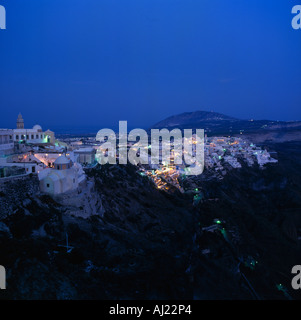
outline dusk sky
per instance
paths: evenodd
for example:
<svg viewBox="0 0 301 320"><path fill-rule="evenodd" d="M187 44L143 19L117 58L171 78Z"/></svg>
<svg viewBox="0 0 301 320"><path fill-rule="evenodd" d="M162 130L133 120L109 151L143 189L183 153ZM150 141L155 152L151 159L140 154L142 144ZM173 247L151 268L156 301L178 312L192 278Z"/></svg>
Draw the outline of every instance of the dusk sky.
<svg viewBox="0 0 301 320"><path fill-rule="evenodd" d="M146 128L169 116L180 113L199 110L214 111L245 119L301 120L301 30L294 30L291 25L292 16L291 11L294 5L301 4L300 0L139 0L0 0L0 5L5 6L7 14L7 30L0 30L0 128L14 128L18 113L22 112L26 128L38 123L45 129L55 130L62 127L78 129L90 127L96 130L106 127L114 129L120 120L127 120L130 127Z"/></svg>

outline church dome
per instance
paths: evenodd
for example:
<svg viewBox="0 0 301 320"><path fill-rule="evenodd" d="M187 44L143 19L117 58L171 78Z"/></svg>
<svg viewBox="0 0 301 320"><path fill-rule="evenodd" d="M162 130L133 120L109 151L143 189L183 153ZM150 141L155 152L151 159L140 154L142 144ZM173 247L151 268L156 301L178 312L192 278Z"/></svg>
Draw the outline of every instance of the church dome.
<svg viewBox="0 0 301 320"><path fill-rule="evenodd" d="M33 129L38 131L41 132L42 132L42 127L39 125L35 125L33 128Z"/></svg>
<svg viewBox="0 0 301 320"><path fill-rule="evenodd" d="M70 169L72 166L71 160L69 159L65 156L61 156L57 158L54 162L54 166L55 170L63 170Z"/></svg>
<svg viewBox="0 0 301 320"><path fill-rule="evenodd" d="M70 164L70 159L69 159L65 156L61 156L57 158L54 162L55 165L57 165Z"/></svg>

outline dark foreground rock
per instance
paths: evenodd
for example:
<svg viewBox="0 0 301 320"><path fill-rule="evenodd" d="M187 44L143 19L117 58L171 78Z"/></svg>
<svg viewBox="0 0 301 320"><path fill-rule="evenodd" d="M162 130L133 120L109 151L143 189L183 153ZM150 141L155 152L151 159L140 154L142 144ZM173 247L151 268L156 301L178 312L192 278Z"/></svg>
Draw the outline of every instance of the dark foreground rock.
<svg viewBox="0 0 301 320"><path fill-rule="evenodd" d="M157 189L147 177L139 175L134 166L105 166L96 168L86 173L95 183L94 190L102 204L102 214L85 218L71 214L65 206L45 195L31 195L15 208L15 212L1 220L0 237L1 264L7 268L7 290L0 292L2 298L11 299L299 299L298 293L290 288L292 265L299 264L301 254L299 241L301 226L301 150L298 144L268 146L278 152L279 165L270 165L264 170L255 167L233 170L222 180L205 180L206 175L193 179L193 184L201 190L203 197L198 203L193 202L193 194L182 194L175 189L169 194ZM68 242L72 249L67 254L66 243L66 234L68 234ZM213 230L206 228L215 225L220 222ZM187 178L182 185L191 183Z"/></svg>

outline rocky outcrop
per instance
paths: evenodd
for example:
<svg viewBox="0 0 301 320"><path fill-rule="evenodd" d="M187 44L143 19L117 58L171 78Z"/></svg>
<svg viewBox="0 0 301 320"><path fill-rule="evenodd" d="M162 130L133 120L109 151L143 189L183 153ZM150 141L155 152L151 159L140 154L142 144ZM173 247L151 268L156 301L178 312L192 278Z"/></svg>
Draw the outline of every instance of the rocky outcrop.
<svg viewBox="0 0 301 320"><path fill-rule="evenodd" d="M27 203L29 202L31 197L35 196L40 193L39 187L39 183L37 175L24 175L26 176L5 178L0 179L0 220L5 218L9 215L14 213L21 208L26 207Z"/></svg>
<svg viewBox="0 0 301 320"><path fill-rule="evenodd" d="M101 198L101 194L95 192L94 185L94 180L89 180L85 186L75 191L71 192L58 196L54 197L55 201L64 206L65 213L77 217L88 218L95 215L102 217L105 211L103 207Z"/></svg>

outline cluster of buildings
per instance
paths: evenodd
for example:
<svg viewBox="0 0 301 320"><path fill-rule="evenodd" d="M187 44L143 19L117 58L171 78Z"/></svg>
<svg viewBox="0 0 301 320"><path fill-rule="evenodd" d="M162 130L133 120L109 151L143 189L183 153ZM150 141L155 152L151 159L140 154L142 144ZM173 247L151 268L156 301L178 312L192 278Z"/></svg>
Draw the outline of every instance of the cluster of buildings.
<svg viewBox="0 0 301 320"><path fill-rule="evenodd" d="M55 138L55 133L50 130L43 131L41 125L36 125L32 128L26 129L24 125L24 121L21 114L19 114L16 125L16 129L0 129L0 178L8 178L16 176L32 174L37 175L40 182L40 188L42 192L52 195L58 195L77 190L85 185L86 177L83 168L95 165L95 156L96 152L95 148L78 145L70 145Z"/></svg>
<svg viewBox="0 0 301 320"><path fill-rule="evenodd" d="M19 114L16 124L16 129L0 129L0 178L25 174L37 174L40 181L40 191L53 195L57 195L76 190L85 184L86 178L83 168L96 166L96 151L100 145L96 138L66 138L62 140L56 139L54 132L50 130L44 131L39 124L30 129L25 129L23 117ZM209 137L205 134L204 145L204 166L208 171L216 173L221 180L230 168L240 168L244 161L249 167L257 163L261 167L268 163L276 163L276 159L272 158L269 152L239 137ZM151 148L149 144L142 153L137 147L138 154L149 164L139 166L142 175L147 175L156 185L160 189L168 191L172 185L184 193L179 181L179 177L187 174L190 169L184 163L179 165L173 162L178 151L171 148L171 158L169 163L151 164L150 160ZM128 148L133 148L133 142L128 142ZM162 144L159 149L162 150Z"/></svg>
<svg viewBox="0 0 301 320"><path fill-rule="evenodd" d="M262 168L268 163L277 163L277 159L274 159L268 151L250 142L239 137L209 137L205 136L204 143L204 169L220 179L231 169L241 168L243 163L251 167L256 163ZM154 182L158 189L168 191L172 185L182 192L184 191L179 182L179 178L187 175L189 168L184 162L182 165L175 165L172 156L169 164L150 164L146 166L142 166L141 171L143 175L146 175ZM171 148L171 156L175 151Z"/></svg>
<svg viewBox="0 0 301 320"><path fill-rule="evenodd" d="M207 138L206 136L204 150L205 154L205 167L209 168L213 168L217 171L220 170L224 170L225 163L228 163L231 167L236 168L241 168L241 162L244 161L248 166L252 166L257 162L261 168L268 163L275 163L278 161L276 159L272 158L269 152L250 142L241 138L237 137L215 137Z"/></svg>
<svg viewBox="0 0 301 320"><path fill-rule="evenodd" d="M219 179L223 179L223 177L231 168L236 169L241 168L243 162L249 166L253 166L256 162L262 169L266 163L275 163L277 162L268 151L240 137L208 137L205 134L204 143L204 164L205 170ZM161 143L159 147L159 155L158 159L159 164L154 164L151 151L152 145L142 147L135 146L135 142L128 141L127 150L136 151L138 156L143 160L139 167L140 174L147 176L152 180L158 189L168 191L173 187L177 188L180 192L184 191L178 179L189 174L190 167L184 163L180 165L174 163L175 156L178 156L178 152L171 144L170 155L171 155L169 163L162 162L162 157L161 152L163 148ZM88 137L81 139L70 138L63 141L73 146L86 146L86 149L93 148L99 148L100 144L95 138ZM118 159L118 152L115 157ZM182 150L184 155L186 150ZM81 149L83 153L85 148ZM84 157L84 153L80 156Z"/></svg>
<svg viewBox="0 0 301 320"><path fill-rule="evenodd" d="M184 193L184 189L183 188L179 182L180 172L174 167L176 166L164 166L160 169L152 170L141 170L141 175L145 175L152 179L158 189L166 191L170 191L171 187L172 186L176 188L181 192Z"/></svg>

